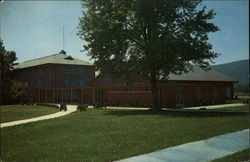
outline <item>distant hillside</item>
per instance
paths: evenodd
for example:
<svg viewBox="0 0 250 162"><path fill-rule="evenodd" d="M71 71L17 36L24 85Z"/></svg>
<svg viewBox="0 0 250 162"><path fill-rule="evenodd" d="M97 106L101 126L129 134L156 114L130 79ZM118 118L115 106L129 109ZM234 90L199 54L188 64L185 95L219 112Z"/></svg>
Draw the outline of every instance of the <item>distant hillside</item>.
<svg viewBox="0 0 250 162"><path fill-rule="evenodd" d="M240 84L245 85L249 85L248 75L249 73L249 60L239 60L241 61L237 61L229 63L228 63L217 65L212 66L212 70L213 69L226 75L227 75L233 79L238 80Z"/></svg>

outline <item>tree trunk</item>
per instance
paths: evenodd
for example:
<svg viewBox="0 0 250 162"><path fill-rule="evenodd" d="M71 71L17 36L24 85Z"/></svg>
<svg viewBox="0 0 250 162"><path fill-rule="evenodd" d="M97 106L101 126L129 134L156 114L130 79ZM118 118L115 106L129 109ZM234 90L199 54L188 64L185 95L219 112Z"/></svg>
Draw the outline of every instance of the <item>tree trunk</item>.
<svg viewBox="0 0 250 162"><path fill-rule="evenodd" d="M153 70L150 74L151 80L152 97L152 106L153 110L157 110L156 111L160 110L159 104L158 101L158 90L157 83L156 74Z"/></svg>

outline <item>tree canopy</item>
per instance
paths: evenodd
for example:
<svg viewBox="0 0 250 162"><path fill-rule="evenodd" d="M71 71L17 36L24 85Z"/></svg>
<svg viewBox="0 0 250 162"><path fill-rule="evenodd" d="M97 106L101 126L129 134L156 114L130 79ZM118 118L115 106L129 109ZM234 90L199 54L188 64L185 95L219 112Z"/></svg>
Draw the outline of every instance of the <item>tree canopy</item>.
<svg viewBox="0 0 250 162"><path fill-rule="evenodd" d="M0 38L0 104L10 104L15 102L24 92L24 83L20 81L15 77L13 72L15 63L16 59L17 61L16 53L13 51L7 51L4 46L3 43L3 42Z"/></svg>
<svg viewBox="0 0 250 162"><path fill-rule="evenodd" d="M190 70L194 65L204 68L208 68L209 64L218 54L212 51L212 46L208 41L208 33L220 30L211 21L215 16L214 10L206 11L206 7L199 6L202 1L179 0L177 1L169 0L83 0L82 4L84 8L83 17L80 19L78 35L87 42L84 47L93 60L97 70L104 74L110 74L114 76L119 76L125 74L135 74L150 78L151 82L153 97L153 108L159 107L157 101L157 81L160 78L167 78L170 73L181 74Z"/></svg>

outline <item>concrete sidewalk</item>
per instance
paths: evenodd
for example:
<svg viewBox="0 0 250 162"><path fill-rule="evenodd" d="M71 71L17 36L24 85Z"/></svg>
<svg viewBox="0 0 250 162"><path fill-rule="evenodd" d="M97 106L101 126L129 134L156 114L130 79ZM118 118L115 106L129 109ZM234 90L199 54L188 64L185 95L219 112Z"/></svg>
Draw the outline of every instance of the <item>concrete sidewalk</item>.
<svg viewBox="0 0 250 162"><path fill-rule="evenodd" d="M194 112L209 112L226 113L243 113L247 114L250 112L247 110L228 110L225 108L230 107L237 107L247 105L247 104L240 103L237 103L233 104L227 104L213 105L205 106L191 107L175 109L166 108L162 108L165 110L174 111L191 112L189 111ZM223 109L224 108L226 109Z"/></svg>
<svg viewBox="0 0 250 162"><path fill-rule="evenodd" d="M182 108L185 109L199 109L203 108L210 109L216 109L220 108L233 107L243 106L247 104L239 103L234 103L232 104L224 104L216 105L202 106L192 107Z"/></svg>
<svg viewBox="0 0 250 162"><path fill-rule="evenodd" d="M28 123L33 122L44 120L56 118L67 115L77 110L77 106L75 105L67 105L67 109L69 110L65 111L62 111L48 115L38 117L34 118L21 120L10 122L5 123L1 123L0 126L1 128L8 127L16 125Z"/></svg>
<svg viewBox="0 0 250 162"><path fill-rule="evenodd" d="M249 148L249 128L244 130L214 137L208 139L190 143L180 145L161 150L147 154L142 155L129 158L118 161L120 162L184 162L182 161L189 162L206 162L210 161L229 155L243 150Z"/></svg>
<svg viewBox="0 0 250 162"><path fill-rule="evenodd" d="M115 107L108 106L107 109L114 110L148 110L151 108L141 107L123 107L113 106Z"/></svg>
<svg viewBox="0 0 250 162"><path fill-rule="evenodd" d="M209 112L216 113L235 113L248 114L249 112L250 111L242 110L225 110L209 109L203 109L205 110L199 109L164 109L162 110L177 112L196 112L205 113Z"/></svg>
<svg viewBox="0 0 250 162"><path fill-rule="evenodd" d="M234 104L224 104L216 105L202 106L192 107L176 108L162 108L162 110L179 111L194 111L211 112L237 112L248 113L248 111L238 110L215 110L218 109L230 107L234 107L243 106L247 104L240 103L236 103ZM148 110L151 108L139 107L123 107L113 106L115 107L108 106L107 109L114 110ZM200 109L204 108L207 110L202 110Z"/></svg>

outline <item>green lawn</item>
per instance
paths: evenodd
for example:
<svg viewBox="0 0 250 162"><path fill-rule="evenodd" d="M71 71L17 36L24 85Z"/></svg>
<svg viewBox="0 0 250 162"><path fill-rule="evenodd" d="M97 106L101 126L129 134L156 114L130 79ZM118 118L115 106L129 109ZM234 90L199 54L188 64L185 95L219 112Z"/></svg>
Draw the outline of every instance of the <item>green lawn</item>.
<svg viewBox="0 0 250 162"><path fill-rule="evenodd" d="M250 157L250 154L249 149L246 149L246 150L238 152L234 154L218 159L213 161L214 162L244 162L244 161L246 162L250 160L249 155Z"/></svg>
<svg viewBox="0 0 250 162"><path fill-rule="evenodd" d="M172 112L164 111L159 113L150 111L134 110L88 110L85 112L76 112L66 116L55 119L11 127L1 128L1 156L3 161L75 161L111 161L151 152L169 147L203 139L248 128L248 116L243 114L213 113L181 112Z"/></svg>
<svg viewBox="0 0 250 162"><path fill-rule="evenodd" d="M28 106L16 105L12 105L10 106L0 106L1 119L1 123L18 120L25 119L42 116L42 115L46 115L54 113L59 111L60 110L54 107L44 106Z"/></svg>

